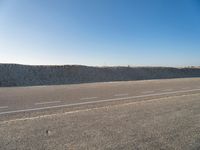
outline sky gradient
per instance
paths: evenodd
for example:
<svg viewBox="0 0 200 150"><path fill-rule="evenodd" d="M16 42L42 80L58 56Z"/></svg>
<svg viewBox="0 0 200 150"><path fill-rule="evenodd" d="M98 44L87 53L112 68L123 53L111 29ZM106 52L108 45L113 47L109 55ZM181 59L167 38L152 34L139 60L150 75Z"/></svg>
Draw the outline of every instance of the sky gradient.
<svg viewBox="0 0 200 150"><path fill-rule="evenodd" d="M0 0L0 63L15 63L37 65L53 65L76 64L95 66L112 66L116 65L125 66L129 65L134 66L200 66L200 0L105 0Z"/></svg>

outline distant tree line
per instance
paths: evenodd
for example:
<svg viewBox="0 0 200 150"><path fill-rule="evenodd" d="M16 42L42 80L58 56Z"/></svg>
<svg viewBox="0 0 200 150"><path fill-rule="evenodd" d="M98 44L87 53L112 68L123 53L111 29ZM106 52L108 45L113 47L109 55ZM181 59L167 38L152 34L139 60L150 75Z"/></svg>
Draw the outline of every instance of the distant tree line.
<svg viewBox="0 0 200 150"><path fill-rule="evenodd" d="M129 66L125 67L94 67L74 65L54 66L32 66L13 64L0 64L0 87L13 86L21 86L44 85L52 85L63 84L86 83L95 82L118 81L142 80L153 79L162 79L177 78L196 77L200 77L200 68L191 67L183 68L159 67L133 67Z"/></svg>

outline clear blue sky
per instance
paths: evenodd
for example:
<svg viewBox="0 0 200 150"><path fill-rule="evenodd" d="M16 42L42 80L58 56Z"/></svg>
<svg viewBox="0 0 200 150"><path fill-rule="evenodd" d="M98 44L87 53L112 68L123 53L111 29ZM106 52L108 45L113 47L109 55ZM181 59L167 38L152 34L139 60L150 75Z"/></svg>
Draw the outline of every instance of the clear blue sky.
<svg viewBox="0 0 200 150"><path fill-rule="evenodd" d="M0 0L0 63L42 64L77 64L97 66L120 65L145 66L181 66L200 65L200 0Z"/></svg>

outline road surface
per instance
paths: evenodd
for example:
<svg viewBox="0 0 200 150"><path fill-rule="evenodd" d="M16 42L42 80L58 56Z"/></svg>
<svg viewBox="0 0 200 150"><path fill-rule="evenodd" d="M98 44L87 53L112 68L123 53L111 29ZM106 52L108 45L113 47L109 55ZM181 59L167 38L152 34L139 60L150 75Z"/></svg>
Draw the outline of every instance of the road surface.
<svg viewBox="0 0 200 150"><path fill-rule="evenodd" d="M93 83L91 84L69 85L49 86L20 87L6 88L0 88L0 117L4 115L11 114L34 112L44 110L52 110L56 108L61 108L81 106L92 104L94 105L102 103L111 102L115 103L116 101L126 102L129 100L133 101L137 99L143 100L145 99L157 97L165 97L170 95L179 94L196 93L200 92L200 78L194 79L182 79L160 80L134 81L124 82Z"/></svg>
<svg viewBox="0 0 200 150"><path fill-rule="evenodd" d="M150 80L144 81L114 82L73 85L46 86L24 87L0 88L0 149L181 149L200 149L200 78L189 79Z"/></svg>

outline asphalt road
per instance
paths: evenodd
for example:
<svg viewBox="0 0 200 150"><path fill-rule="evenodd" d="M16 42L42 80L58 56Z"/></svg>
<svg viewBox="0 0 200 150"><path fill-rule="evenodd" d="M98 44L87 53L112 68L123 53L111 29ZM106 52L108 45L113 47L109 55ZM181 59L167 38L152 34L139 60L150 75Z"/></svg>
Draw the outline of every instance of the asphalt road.
<svg viewBox="0 0 200 150"><path fill-rule="evenodd" d="M146 149L178 149L182 150L195 149L200 149L200 78L192 79L180 79L122 82L102 83L98 83L75 85L49 86L24 87L12 88L0 88L0 149L59 149Z"/></svg>
<svg viewBox="0 0 200 150"><path fill-rule="evenodd" d="M200 78L195 79L182 79L160 80L134 81L126 82L120 82L98 83L74 85L45 86L25 87L0 88L0 117L4 115L12 114L33 112L40 111L45 110L43 111L49 110L53 111L55 108L60 109L60 108L73 107L88 105L92 104L94 105L102 103L102 105L107 104L109 101L114 103L118 101L125 102L128 100L134 100L138 99L143 100L147 98L158 97L165 97L169 95L180 94L195 92L200 92Z"/></svg>

